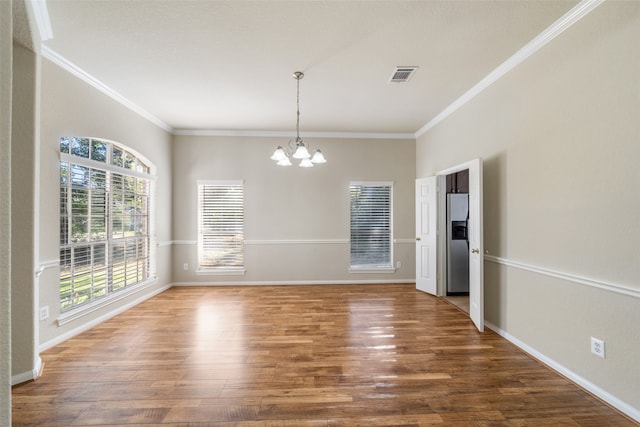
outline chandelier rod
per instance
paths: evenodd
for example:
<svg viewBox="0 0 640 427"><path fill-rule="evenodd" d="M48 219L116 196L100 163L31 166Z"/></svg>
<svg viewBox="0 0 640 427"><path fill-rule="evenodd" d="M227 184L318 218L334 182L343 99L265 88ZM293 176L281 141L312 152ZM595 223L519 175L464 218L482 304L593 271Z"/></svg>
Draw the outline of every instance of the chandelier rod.
<svg viewBox="0 0 640 427"><path fill-rule="evenodd" d="M304 77L304 73L300 72L301 71L297 71L294 73L294 77L297 81L297 109L296 130L296 143L300 141L299 133L300 111L300 106L299 108L300 100L300 92L299 88L300 84L300 80Z"/></svg>

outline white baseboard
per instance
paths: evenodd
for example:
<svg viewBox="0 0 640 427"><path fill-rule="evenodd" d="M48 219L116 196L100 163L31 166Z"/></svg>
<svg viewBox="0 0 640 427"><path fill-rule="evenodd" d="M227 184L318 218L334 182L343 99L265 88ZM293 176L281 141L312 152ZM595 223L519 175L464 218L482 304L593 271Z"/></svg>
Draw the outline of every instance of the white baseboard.
<svg viewBox="0 0 640 427"><path fill-rule="evenodd" d="M217 286L263 286L286 285L338 285L343 284L347 285L352 284L398 284L415 283L415 279L390 279L384 280L377 279L375 280L338 280L316 281L247 281L225 282L174 282L172 286L180 287L195 286L208 286L212 287Z"/></svg>
<svg viewBox="0 0 640 427"><path fill-rule="evenodd" d="M12 386L36 379L40 376L42 368L42 359L38 356L36 360L36 366L30 371L25 372L12 376L11 381Z"/></svg>
<svg viewBox="0 0 640 427"><path fill-rule="evenodd" d="M42 352L75 336L90 329L95 326L145 301L150 298L163 292L169 289L173 285L169 284L157 289L150 293L146 294L135 300L127 304L120 306L113 310L103 315L65 333L56 337L53 339L41 344L38 351Z"/></svg>
<svg viewBox="0 0 640 427"><path fill-rule="evenodd" d="M485 321L485 325L490 329L539 361L601 399L636 421L640 422L640 409L634 407L625 402L594 384L552 359L500 328L490 323Z"/></svg>

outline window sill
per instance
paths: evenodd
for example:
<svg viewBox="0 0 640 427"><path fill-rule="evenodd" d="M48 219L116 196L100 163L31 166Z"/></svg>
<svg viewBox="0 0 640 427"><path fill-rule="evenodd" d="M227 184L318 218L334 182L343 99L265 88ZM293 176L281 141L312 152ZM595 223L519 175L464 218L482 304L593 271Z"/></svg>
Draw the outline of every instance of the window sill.
<svg viewBox="0 0 640 427"><path fill-rule="evenodd" d="M354 274L363 273L395 273L397 269L390 267L350 267L348 270L349 273L356 273Z"/></svg>
<svg viewBox="0 0 640 427"><path fill-rule="evenodd" d="M220 268L200 269L196 270L196 275L200 276L213 275L221 275L240 276L245 274L246 270L240 267L238 268Z"/></svg>
<svg viewBox="0 0 640 427"><path fill-rule="evenodd" d="M81 318L103 308L154 285L158 282L157 278L155 276L145 281L114 292L89 303L80 306L60 314L60 315L57 319L58 326L62 326L66 324Z"/></svg>

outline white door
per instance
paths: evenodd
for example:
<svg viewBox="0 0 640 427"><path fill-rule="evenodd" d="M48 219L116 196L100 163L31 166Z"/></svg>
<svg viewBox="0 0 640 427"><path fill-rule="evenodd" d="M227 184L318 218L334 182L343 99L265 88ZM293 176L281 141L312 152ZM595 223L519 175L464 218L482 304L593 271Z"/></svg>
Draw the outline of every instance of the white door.
<svg viewBox="0 0 640 427"><path fill-rule="evenodd" d="M437 176L416 179L416 288L433 295L437 294L437 196Z"/></svg>
<svg viewBox="0 0 640 427"><path fill-rule="evenodd" d="M484 260L483 231L483 186L482 177L483 175L481 159L476 159L468 163L469 175L469 221L468 230L470 254L469 255L469 269L470 279L469 283L470 317L480 332L484 331L484 291L483 274Z"/></svg>

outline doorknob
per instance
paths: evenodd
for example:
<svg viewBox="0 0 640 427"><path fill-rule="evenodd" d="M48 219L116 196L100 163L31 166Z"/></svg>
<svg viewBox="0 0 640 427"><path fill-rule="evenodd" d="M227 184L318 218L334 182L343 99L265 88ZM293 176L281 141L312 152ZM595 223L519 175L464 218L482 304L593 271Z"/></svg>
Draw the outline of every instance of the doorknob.
<svg viewBox="0 0 640 427"><path fill-rule="evenodd" d="M420 237L415 237L417 238L414 240L419 241L422 239Z"/></svg>
<svg viewBox="0 0 640 427"><path fill-rule="evenodd" d="M473 249L471 249L471 253L473 253L478 254L480 252L479 249L475 248Z"/></svg>

